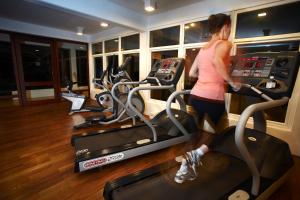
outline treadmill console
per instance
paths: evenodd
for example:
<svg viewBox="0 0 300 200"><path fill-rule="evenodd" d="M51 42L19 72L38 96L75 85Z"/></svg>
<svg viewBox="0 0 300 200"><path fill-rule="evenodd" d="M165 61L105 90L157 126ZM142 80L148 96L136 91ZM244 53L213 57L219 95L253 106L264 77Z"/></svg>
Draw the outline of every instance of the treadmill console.
<svg viewBox="0 0 300 200"><path fill-rule="evenodd" d="M184 68L184 59L182 58L165 58L167 59L163 59L156 62L154 64L151 68L151 70L147 78L151 77L152 78L157 78L162 85L175 85L177 84L182 73Z"/></svg>
<svg viewBox="0 0 300 200"><path fill-rule="evenodd" d="M294 86L295 80L297 76L299 65L299 52L293 52L267 52L251 53L238 56L235 56L232 58L231 75L233 78L243 83L252 85L254 86L269 96L273 98L279 98L285 96L290 97ZM242 89L239 93L243 93ZM255 94L252 95L256 96Z"/></svg>

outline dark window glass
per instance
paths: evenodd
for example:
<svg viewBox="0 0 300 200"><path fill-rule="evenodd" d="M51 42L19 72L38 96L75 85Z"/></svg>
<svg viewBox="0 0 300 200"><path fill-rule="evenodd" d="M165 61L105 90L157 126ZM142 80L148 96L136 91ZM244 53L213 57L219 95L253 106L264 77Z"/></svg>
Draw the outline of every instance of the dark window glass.
<svg viewBox="0 0 300 200"><path fill-rule="evenodd" d="M187 44L192 43L207 42L209 39L210 35L208 27L208 20L206 20L204 21L193 22L191 23L185 24L184 28L185 30L184 39L184 43Z"/></svg>
<svg viewBox="0 0 300 200"><path fill-rule="evenodd" d="M300 41L285 41L281 42L263 43L249 44L237 45L237 54L251 53L256 52L270 52L289 51L298 51Z"/></svg>
<svg viewBox="0 0 300 200"><path fill-rule="evenodd" d="M106 41L105 42L105 51L106 53L110 52L114 52L118 51L119 47L118 49L119 40L117 38L115 39L110 40Z"/></svg>
<svg viewBox="0 0 300 200"><path fill-rule="evenodd" d="M76 60L77 74L77 78L78 86L88 86L88 73L87 56L87 51L85 50L76 50Z"/></svg>
<svg viewBox="0 0 300 200"><path fill-rule="evenodd" d="M74 85L73 90L76 90L78 86L88 86L88 72L87 51L87 45L83 44L71 43L67 42L63 42L59 44L59 64L60 70L61 84L62 90L64 90L67 79L74 82L78 82L79 83Z"/></svg>
<svg viewBox="0 0 300 200"><path fill-rule="evenodd" d="M178 57L178 51L176 50L170 50L168 51L152 52L151 56L152 62L151 61L151 66L158 60L164 59L165 58ZM168 90L154 90L156 91L151 91L151 97L152 99L156 99L166 101L171 94L172 93Z"/></svg>
<svg viewBox="0 0 300 200"><path fill-rule="evenodd" d="M262 52L269 51L273 52L284 51L298 51L299 47L299 41L291 41L287 42L282 42L266 43L250 44L238 45L237 48L237 54L249 53L256 52ZM238 114L242 113L249 103L254 102L260 102L262 101L258 98L252 97L248 97L235 94L232 94L230 108L230 113ZM279 107L272 109L271 109L264 111L265 118L268 120L280 122L285 122L285 120L287 109L287 105L285 106Z"/></svg>
<svg viewBox="0 0 300 200"><path fill-rule="evenodd" d="M53 80L52 73L51 51L50 44L39 43L31 42L27 42L27 41L21 44L21 52L22 62L24 77L25 82L36 82L51 81Z"/></svg>
<svg viewBox="0 0 300 200"><path fill-rule="evenodd" d="M101 54L102 52L102 42L97 43L93 44L92 45L92 54Z"/></svg>
<svg viewBox="0 0 300 200"><path fill-rule="evenodd" d="M236 38L243 38L274 35L282 34L295 33L300 32L300 2L292 3L263 9L237 14Z"/></svg>
<svg viewBox="0 0 300 200"><path fill-rule="evenodd" d="M139 53L135 53L133 54L126 54L124 55L124 59L123 59L124 61L127 57L131 57L131 62L127 69L126 69L129 75L133 81L139 81Z"/></svg>
<svg viewBox="0 0 300 200"><path fill-rule="evenodd" d="M70 49L60 48L59 51L60 55L59 56L60 73L61 81L61 87L66 87L66 84L68 80L72 80L71 75L71 70L70 65L71 67L70 58Z"/></svg>
<svg viewBox="0 0 300 200"><path fill-rule="evenodd" d="M101 57L95 57L94 59L94 63L95 71L94 69L95 73L95 78L100 78L103 72L103 58Z"/></svg>
<svg viewBox="0 0 300 200"><path fill-rule="evenodd" d="M184 89L192 89L197 80L198 79L189 77L189 72L196 57L200 49L201 48L194 48L192 49L188 49L186 50L185 65L184 83ZM188 99L189 95L185 95L184 98L185 101L188 105Z"/></svg>
<svg viewBox="0 0 300 200"><path fill-rule="evenodd" d="M139 49L139 37L140 35L138 34L133 35L124 37L121 38L121 47L122 45L121 49L123 50L126 50Z"/></svg>
<svg viewBox="0 0 300 200"><path fill-rule="evenodd" d="M150 32L150 47L155 47L173 45L177 45L179 44L179 40L180 26L176 26L172 27L163 29L155 30Z"/></svg>
<svg viewBox="0 0 300 200"><path fill-rule="evenodd" d="M0 96L9 96L13 95L13 91L17 91L16 82L14 72L14 68L12 56L11 42L10 41L9 35L4 34L0 34Z"/></svg>

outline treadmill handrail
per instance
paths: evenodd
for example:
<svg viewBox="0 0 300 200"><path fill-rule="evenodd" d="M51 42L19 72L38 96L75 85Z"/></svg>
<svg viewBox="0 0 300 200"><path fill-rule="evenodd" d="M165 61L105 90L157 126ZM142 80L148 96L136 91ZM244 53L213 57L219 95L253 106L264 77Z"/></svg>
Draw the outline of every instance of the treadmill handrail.
<svg viewBox="0 0 300 200"><path fill-rule="evenodd" d="M191 90L184 90L182 91L176 91L171 94L168 99L166 105L166 111L170 119L179 130L185 135L189 135L188 131L182 125L176 118L173 113L171 107L172 102L174 98L177 98L177 100L180 106L180 110L187 112L186 111L186 105L182 98L178 95L185 94L190 94Z"/></svg>
<svg viewBox="0 0 300 200"><path fill-rule="evenodd" d="M144 115L137 110L133 105L131 101L132 101L132 97L134 93L139 91L142 90L163 90L175 88L174 87L173 83L172 85L156 86L138 87L134 88L129 92L128 99L128 104L131 110L137 114L140 118L142 120L146 123L151 130L153 134L153 141L156 142L157 142L157 134L155 129L152 123L144 117Z"/></svg>
<svg viewBox="0 0 300 200"><path fill-rule="evenodd" d="M268 101L272 101L273 99L261 91L255 87L249 84L242 84L243 87L249 88L259 95L264 99Z"/></svg>
<svg viewBox="0 0 300 200"><path fill-rule="evenodd" d="M235 141L236 145L244 160L247 164L252 174L252 184L251 193L256 196L257 196L259 192L260 182L260 174L257 168L254 160L250 154L244 142L244 134L246 125L248 120L255 112L260 111L284 105L284 104L288 103L289 99L288 97L284 97L281 99L264 102L253 104L247 107L242 113L236 126L235 135Z"/></svg>

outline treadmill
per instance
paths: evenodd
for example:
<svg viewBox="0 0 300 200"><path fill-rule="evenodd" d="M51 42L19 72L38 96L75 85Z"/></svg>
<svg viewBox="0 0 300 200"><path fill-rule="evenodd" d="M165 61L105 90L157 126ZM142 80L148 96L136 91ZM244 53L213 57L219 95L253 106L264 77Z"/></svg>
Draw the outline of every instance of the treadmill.
<svg viewBox="0 0 300 200"><path fill-rule="evenodd" d="M81 172L117 162L165 148L177 144L184 142L190 139L192 133L196 132L197 126L192 116L187 113L183 99L180 97L176 97L181 109L179 110L172 110L174 117L169 118L165 110L157 114L154 118L150 120L144 117L132 104L132 97L141 90L167 90L172 93L175 89L177 83L183 71L184 65L184 59L178 58L167 58L156 62L151 68L150 72L146 79L140 82L120 82L114 85L112 89L112 96L119 104L125 107L128 106L144 123L136 125L127 125L120 128L103 131L85 133L73 136L71 142L75 149L76 154L75 159L75 172ZM116 89L121 85L139 85L129 92L128 97L128 104L124 105L124 103L117 98ZM179 129L172 124L179 123L183 126ZM146 84L149 86L140 86Z"/></svg>
<svg viewBox="0 0 300 200"><path fill-rule="evenodd" d="M187 181L182 184L178 184L174 180L175 175L181 164L172 160L114 180L107 182L104 188L103 196L107 200L141 199L146 200L151 199L160 200L168 198L174 200L180 199L199 200L230 199L228 200L241 199L267 199L284 181L288 175L294 163L288 144L281 140L266 133L266 122L260 112L271 108L286 105L292 93L299 66L299 52L262 52L242 55L233 59L231 75L243 81L243 86L238 94L259 97L266 101L249 105L242 113L236 127L229 127L217 136L217 143L208 153L203 156L202 163L198 170L198 177L192 181ZM253 115L254 128L252 129L245 127L248 120ZM174 96L182 94L182 92L175 92L167 101L171 101Z"/></svg>

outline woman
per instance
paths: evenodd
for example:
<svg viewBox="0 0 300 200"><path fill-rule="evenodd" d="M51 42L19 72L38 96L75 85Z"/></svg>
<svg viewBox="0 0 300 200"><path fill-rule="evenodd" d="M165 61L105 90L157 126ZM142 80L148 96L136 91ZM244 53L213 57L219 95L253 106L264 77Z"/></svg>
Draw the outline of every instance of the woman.
<svg viewBox="0 0 300 200"><path fill-rule="evenodd" d="M229 63L230 55L232 44L228 40L231 28L231 20L229 15L221 14L211 15L208 20L209 30L212 35L210 40L199 52L193 64L189 73L190 78L199 78L191 91L190 100L189 98L190 103L198 115L199 119L203 119L204 115L207 114L211 120L214 126L216 128L225 110L224 95L226 91L224 82L226 81L234 90L238 90L240 88L240 84L234 82L228 73L227 67ZM201 157L207 152L209 151L209 147L205 143L197 149L187 152L182 160L180 169L177 172L174 180L178 183L182 183L187 180L194 180L197 175L197 167L199 166Z"/></svg>

